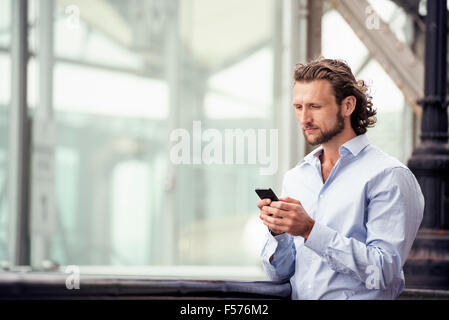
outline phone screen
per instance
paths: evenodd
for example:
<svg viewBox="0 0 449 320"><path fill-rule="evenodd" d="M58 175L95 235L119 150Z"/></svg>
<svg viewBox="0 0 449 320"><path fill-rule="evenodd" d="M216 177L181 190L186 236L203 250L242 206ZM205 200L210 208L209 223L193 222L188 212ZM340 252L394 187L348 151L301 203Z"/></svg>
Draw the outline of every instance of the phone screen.
<svg viewBox="0 0 449 320"><path fill-rule="evenodd" d="M278 197L276 195L272 189L270 188L268 189L255 189L255 191L261 199L265 199L267 198L273 201L279 201Z"/></svg>

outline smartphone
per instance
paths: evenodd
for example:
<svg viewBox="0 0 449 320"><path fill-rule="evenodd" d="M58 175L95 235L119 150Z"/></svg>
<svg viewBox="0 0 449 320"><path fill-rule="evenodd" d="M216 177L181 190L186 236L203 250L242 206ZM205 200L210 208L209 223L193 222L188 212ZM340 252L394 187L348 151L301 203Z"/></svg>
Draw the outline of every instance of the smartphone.
<svg viewBox="0 0 449 320"><path fill-rule="evenodd" d="M268 189L255 189L255 191L261 199L265 199L267 198L271 200L272 201L279 201L278 197L276 195L272 189L270 188Z"/></svg>

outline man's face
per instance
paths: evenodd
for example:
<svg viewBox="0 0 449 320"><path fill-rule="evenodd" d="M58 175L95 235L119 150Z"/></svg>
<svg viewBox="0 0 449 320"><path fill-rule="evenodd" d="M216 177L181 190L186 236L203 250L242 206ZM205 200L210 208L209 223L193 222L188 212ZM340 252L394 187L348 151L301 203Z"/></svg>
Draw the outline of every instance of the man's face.
<svg viewBox="0 0 449 320"><path fill-rule="evenodd" d="M296 110L296 115L303 131L304 136L307 142L313 146L325 143L329 141L344 130L345 126L344 118L341 113L341 107L337 105L332 87L329 81L325 80L317 80L309 82L296 82L293 91L293 104Z"/></svg>

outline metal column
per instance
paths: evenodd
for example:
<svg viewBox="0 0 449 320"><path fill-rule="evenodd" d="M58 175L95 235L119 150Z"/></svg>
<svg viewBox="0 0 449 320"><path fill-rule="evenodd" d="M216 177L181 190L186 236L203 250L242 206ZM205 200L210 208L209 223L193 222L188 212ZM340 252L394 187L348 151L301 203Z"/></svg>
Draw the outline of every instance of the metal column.
<svg viewBox="0 0 449 320"><path fill-rule="evenodd" d="M25 265L29 264L29 236L28 231L29 219L28 214L29 156L29 125L27 105L27 71L28 53L27 22L28 4L27 0L16 0L12 2L12 42L11 47L12 75L12 86L10 120L10 129L11 127L9 146L10 151L8 184L9 210L10 222L9 259L13 265Z"/></svg>
<svg viewBox="0 0 449 320"><path fill-rule="evenodd" d="M176 265L178 249L178 226L176 218L176 214L180 208L177 199L177 189L179 182L179 169L170 161L167 165L166 179L164 187L164 202L165 208L155 220L154 225L159 225L158 229L154 230L157 237L151 238L156 245L152 248L154 253L153 259L159 264L164 265ZM180 90L181 62L179 56L180 47L179 30L179 4L177 0L169 2L166 9L168 17L165 29L166 40L165 45L165 68L167 82L169 86L169 119L168 132L171 132L178 127L179 121L178 108L180 101ZM168 141L167 146L167 154L170 154L170 149L174 143ZM162 249L158 244L161 239L164 245Z"/></svg>
<svg viewBox="0 0 449 320"><path fill-rule="evenodd" d="M447 0L427 1L426 34L425 72L425 97L419 101L423 108L421 143L414 151L408 165L415 175L422 189L425 201L424 217L417 237L404 269L406 276L406 282L409 287L441 289L449 289L449 157L448 134L448 122L446 92L447 78Z"/></svg>
<svg viewBox="0 0 449 320"><path fill-rule="evenodd" d="M53 0L39 0L38 24L38 43L37 54L39 66L39 103L33 116L32 137L32 159L31 192L30 229L32 249L31 265L42 268L42 262L50 259L50 245L51 237L56 233L56 219L54 182L55 168L54 161L55 133L53 117L53 38Z"/></svg>

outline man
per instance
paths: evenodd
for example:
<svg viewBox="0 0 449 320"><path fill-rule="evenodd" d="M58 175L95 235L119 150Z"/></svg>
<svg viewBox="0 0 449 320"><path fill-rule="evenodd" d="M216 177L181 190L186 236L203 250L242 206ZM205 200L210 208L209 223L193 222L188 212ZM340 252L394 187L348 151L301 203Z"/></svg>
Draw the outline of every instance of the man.
<svg viewBox="0 0 449 320"><path fill-rule="evenodd" d="M376 122L374 110L365 83L357 81L348 65L339 60L321 59L305 65L297 64L294 74L293 104L305 138L312 145L321 145L309 154L294 168L288 171L284 177L280 201L259 200L260 218L268 228L267 240L261 254L264 269L270 280L291 280L292 299L395 299L404 287L404 277L402 269L414 240L423 216L424 200L420 187L411 171L400 162L369 143L365 133Z"/></svg>

